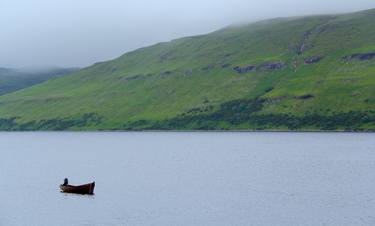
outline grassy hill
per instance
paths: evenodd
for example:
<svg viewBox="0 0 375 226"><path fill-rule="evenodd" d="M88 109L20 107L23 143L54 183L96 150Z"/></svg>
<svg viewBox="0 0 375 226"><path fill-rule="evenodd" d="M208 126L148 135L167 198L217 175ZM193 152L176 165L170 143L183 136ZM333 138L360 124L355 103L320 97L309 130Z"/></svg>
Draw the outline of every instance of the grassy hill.
<svg viewBox="0 0 375 226"><path fill-rule="evenodd" d="M59 77L77 71L77 69L73 68L53 68L37 70L32 69L28 70L24 69L24 70L13 69L7 68L0 68L0 95L12 92L37 84L41 83L49 79Z"/></svg>
<svg viewBox="0 0 375 226"><path fill-rule="evenodd" d="M245 25L228 27L210 34L179 39L130 52L112 61L99 63L67 76L50 80L41 84L8 95L0 96L0 128L4 130L38 130L157 129L248 129L271 130L375 130L375 9L350 14L273 19Z"/></svg>

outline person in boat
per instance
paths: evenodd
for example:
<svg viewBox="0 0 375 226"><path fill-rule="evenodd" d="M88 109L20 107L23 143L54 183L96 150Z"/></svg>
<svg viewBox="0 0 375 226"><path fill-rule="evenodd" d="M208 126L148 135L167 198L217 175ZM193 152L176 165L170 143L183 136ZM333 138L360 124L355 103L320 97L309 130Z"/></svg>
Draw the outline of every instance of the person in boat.
<svg viewBox="0 0 375 226"><path fill-rule="evenodd" d="M65 177L63 185L66 186L68 185L68 179L66 178Z"/></svg>

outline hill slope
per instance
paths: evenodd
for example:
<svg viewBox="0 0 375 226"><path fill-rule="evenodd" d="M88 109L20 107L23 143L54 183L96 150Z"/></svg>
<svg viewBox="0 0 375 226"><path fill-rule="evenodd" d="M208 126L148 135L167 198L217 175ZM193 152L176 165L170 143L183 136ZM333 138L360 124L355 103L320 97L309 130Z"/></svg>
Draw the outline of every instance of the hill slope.
<svg viewBox="0 0 375 226"><path fill-rule="evenodd" d="M115 60L96 64L71 75L51 80L33 87L0 97L0 128L29 130L72 129L77 130L92 129L254 129L277 130L293 129L304 130L375 130L375 10L369 10L351 14L274 19L242 26L229 27L207 35L179 39L130 52Z"/></svg>
<svg viewBox="0 0 375 226"><path fill-rule="evenodd" d="M35 71L33 70L29 71L25 70L21 70L6 68L0 68L0 95L8 93L28 87L37 84L41 83L49 79L59 77L77 71L77 69L73 68L55 68L39 70Z"/></svg>

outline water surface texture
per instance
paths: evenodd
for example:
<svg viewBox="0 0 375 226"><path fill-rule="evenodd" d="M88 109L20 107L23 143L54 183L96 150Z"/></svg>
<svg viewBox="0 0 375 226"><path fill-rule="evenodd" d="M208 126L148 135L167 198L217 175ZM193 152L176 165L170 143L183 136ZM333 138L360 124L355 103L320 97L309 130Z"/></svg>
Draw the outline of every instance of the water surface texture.
<svg viewBox="0 0 375 226"><path fill-rule="evenodd" d="M375 225L375 134L327 133L0 133L0 226L36 225L41 226L63 226L172 225L339 225ZM66 176L74 184L96 181L95 196L68 195L59 192L58 186Z"/></svg>

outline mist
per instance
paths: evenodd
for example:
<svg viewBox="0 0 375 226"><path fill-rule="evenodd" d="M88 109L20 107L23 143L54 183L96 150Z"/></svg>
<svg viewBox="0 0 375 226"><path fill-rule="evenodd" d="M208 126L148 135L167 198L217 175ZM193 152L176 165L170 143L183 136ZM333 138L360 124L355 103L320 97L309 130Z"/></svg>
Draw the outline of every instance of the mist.
<svg viewBox="0 0 375 226"><path fill-rule="evenodd" d="M90 0L0 0L0 24L1 28L0 43L0 67L60 66L65 67L84 67L99 61L110 60L132 50L159 42L166 41L181 37L207 33L235 23L256 21L269 18L318 14L328 14L350 12L371 8L375 8L375 0L230 0L108 0L104 1Z"/></svg>

